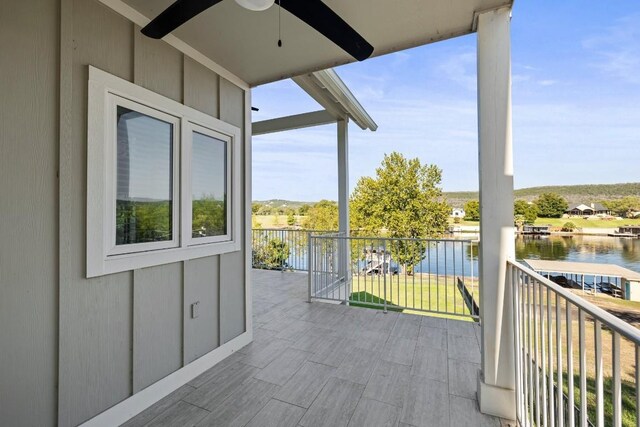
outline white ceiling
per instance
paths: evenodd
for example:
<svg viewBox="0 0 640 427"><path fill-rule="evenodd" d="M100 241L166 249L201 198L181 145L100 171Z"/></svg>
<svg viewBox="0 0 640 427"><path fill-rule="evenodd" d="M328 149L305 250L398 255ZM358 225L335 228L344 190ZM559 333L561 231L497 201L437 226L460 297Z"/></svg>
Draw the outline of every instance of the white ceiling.
<svg viewBox="0 0 640 427"><path fill-rule="evenodd" d="M327 39L283 9L281 13L283 46L278 48L278 9L277 4L264 12L254 12L243 9L233 0L224 0L218 4L199 15L176 30L173 34L246 82L254 86L354 61L355 60ZM507 4L512 4L513 0L323 0L329 6L375 47L373 57L472 32L474 12L486 10ZM154 17L171 4L174 0L123 0L128 4L150 19Z"/></svg>

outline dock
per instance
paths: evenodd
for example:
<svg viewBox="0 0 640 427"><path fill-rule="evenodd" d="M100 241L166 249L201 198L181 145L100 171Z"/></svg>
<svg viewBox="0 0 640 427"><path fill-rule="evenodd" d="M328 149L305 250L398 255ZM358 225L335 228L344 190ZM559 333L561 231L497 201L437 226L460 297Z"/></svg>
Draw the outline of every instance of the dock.
<svg viewBox="0 0 640 427"><path fill-rule="evenodd" d="M524 262L532 269L538 273L548 278L553 274L559 274L568 278L567 283L573 287L584 290L588 285L587 289L591 290L595 293L599 284L601 291L617 295L620 291L625 299L635 299L636 290L634 289L640 282L640 273L618 265L612 264L591 263L566 261L556 261L533 259L525 259ZM593 285L585 283L585 277L593 277ZM615 279L615 283L611 283L611 279Z"/></svg>
<svg viewBox="0 0 640 427"><path fill-rule="evenodd" d="M526 235L547 235L551 234L551 226L546 225L542 226L530 225L524 225L522 229L521 234Z"/></svg>

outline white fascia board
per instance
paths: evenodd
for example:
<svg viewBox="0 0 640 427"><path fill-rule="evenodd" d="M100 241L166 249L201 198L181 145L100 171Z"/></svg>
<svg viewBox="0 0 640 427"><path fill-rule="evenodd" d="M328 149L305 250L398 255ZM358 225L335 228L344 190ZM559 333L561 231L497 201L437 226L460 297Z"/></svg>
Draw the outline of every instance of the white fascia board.
<svg viewBox="0 0 640 427"><path fill-rule="evenodd" d="M317 81L312 74L306 74L294 77L291 79L299 86L326 110L330 114L337 120L340 119L345 119L347 116L347 112L337 103L335 99L332 99L326 91L318 85Z"/></svg>
<svg viewBox="0 0 640 427"><path fill-rule="evenodd" d="M360 127L364 130L369 129L374 132L378 126L342 80L332 68L325 70L313 73L314 76L331 95L332 97L336 99L357 124Z"/></svg>

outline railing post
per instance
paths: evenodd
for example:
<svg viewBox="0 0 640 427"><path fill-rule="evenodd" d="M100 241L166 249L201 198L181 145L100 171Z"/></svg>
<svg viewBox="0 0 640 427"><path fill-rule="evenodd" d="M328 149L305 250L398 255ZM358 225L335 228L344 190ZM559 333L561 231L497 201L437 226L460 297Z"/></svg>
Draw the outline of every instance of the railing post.
<svg viewBox="0 0 640 427"><path fill-rule="evenodd" d="M382 265L383 283L383 295L384 293L383 300L383 312L387 314L387 291L386 280L385 263L387 254L386 245L386 239L383 239L383 261Z"/></svg>
<svg viewBox="0 0 640 427"><path fill-rule="evenodd" d="M307 259L308 269L308 303L311 303L312 293L312 281L313 269L312 265L313 265L312 242L312 233L308 231L307 235L308 239Z"/></svg>
<svg viewBox="0 0 640 427"><path fill-rule="evenodd" d="M338 253L338 281L344 283L344 302L347 307L349 304L349 289L347 277L346 254L346 248L347 238L341 232L336 236L337 242L336 246Z"/></svg>
<svg viewBox="0 0 640 427"><path fill-rule="evenodd" d="M514 342L515 366L516 401L516 421L522 420L522 414L521 410L522 400L522 385L520 382L521 378L520 353L520 336L519 323L520 319L519 300L519 289L516 280L514 280L515 271L512 265L508 263L507 272L508 286L512 287L512 310L513 314Z"/></svg>

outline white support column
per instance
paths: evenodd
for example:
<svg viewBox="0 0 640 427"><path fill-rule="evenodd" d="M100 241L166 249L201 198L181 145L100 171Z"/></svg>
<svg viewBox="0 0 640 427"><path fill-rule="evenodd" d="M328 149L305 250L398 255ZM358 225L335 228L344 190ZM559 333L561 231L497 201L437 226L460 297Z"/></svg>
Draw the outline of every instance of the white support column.
<svg viewBox="0 0 640 427"><path fill-rule="evenodd" d="M508 419L515 420L515 378L514 337L511 301L511 284L507 282L507 260L515 257L513 205L513 177L511 107L510 20L511 9L507 7L481 13L477 16L479 161L481 234L480 251L480 311L482 322L482 363L478 381L478 396L481 412Z"/></svg>
<svg viewBox="0 0 640 427"><path fill-rule="evenodd" d="M345 236L349 236L349 174L348 141L348 118L337 120L337 148L338 170L338 197L339 219L339 232L344 234ZM349 274L348 270L349 262L348 246L344 240L339 248L339 256L340 276L348 279ZM350 292L350 280L345 280L345 296L348 296Z"/></svg>

